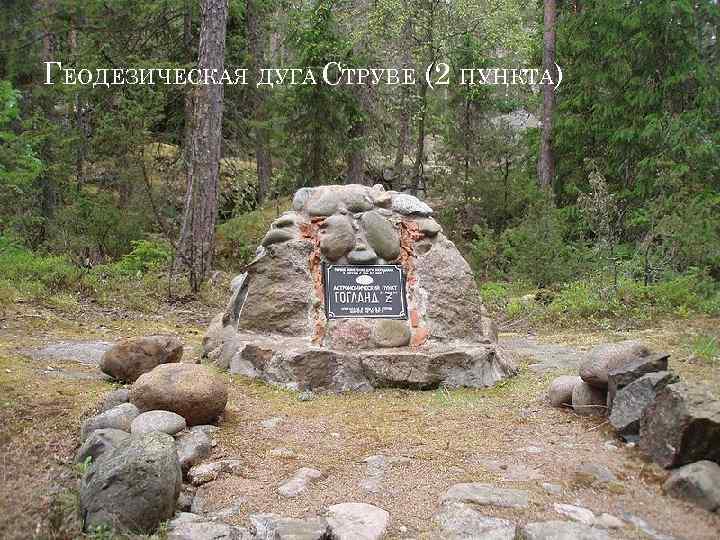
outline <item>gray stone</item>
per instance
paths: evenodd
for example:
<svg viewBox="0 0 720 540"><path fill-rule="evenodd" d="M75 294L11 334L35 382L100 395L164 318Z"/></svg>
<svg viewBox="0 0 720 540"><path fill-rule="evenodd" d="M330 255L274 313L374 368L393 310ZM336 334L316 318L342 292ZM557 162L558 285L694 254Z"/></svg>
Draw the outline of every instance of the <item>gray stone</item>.
<svg viewBox="0 0 720 540"><path fill-rule="evenodd" d="M131 435L125 431L109 428L98 429L91 432L77 453L75 459L75 463L84 463L89 457L93 461L97 460L99 456L108 450L113 448L120 442Z"/></svg>
<svg viewBox="0 0 720 540"><path fill-rule="evenodd" d="M608 419L620 436L625 437L638 434L640 419L646 407L653 402L658 392L668 385L678 381L677 377L673 373L662 371L645 375L625 386L620 389L612 402L613 406Z"/></svg>
<svg viewBox="0 0 720 540"><path fill-rule="evenodd" d="M271 228L268 232L263 239L261 244L266 247L275 244L286 242L297 238L297 232L291 229L285 228Z"/></svg>
<svg viewBox="0 0 720 540"><path fill-rule="evenodd" d="M167 540L249 540L253 538L249 531L218 521L211 520L199 515L184 512L179 514L172 520L168 524Z"/></svg>
<svg viewBox="0 0 720 540"><path fill-rule="evenodd" d="M416 220L417 225L420 232L429 237L435 237L441 232L442 228L434 219L430 218L424 218Z"/></svg>
<svg viewBox="0 0 720 540"><path fill-rule="evenodd" d="M234 459L225 459L214 462L204 463L191 467L188 472L188 479L195 487L215 480L223 476L240 474L242 471L242 466L240 460Z"/></svg>
<svg viewBox="0 0 720 540"><path fill-rule="evenodd" d="M440 511L434 518L438 528L437 539L456 540L472 540L481 538L485 540L515 540L517 526L508 520L485 516L467 504L457 503L449 503L442 506Z"/></svg>
<svg viewBox="0 0 720 540"><path fill-rule="evenodd" d="M131 423L140 413L137 407L129 403L125 403L120 405L88 419L83 422L81 429L81 441L84 442L90 433L98 429L110 428L130 432Z"/></svg>
<svg viewBox="0 0 720 540"><path fill-rule="evenodd" d="M135 418L131 424L131 433L136 434L147 433L155 431L166 433L170 435L175 435L186 428L186 422L183 417L175 413L169 411L153 410L141 414Z"/></svg>
<svg viewBox="0 0 720 540"><path fill-rule="evenodd" d="M365 503L343 503L330 506L327 513L327 522L334 540L380 540L385 535L390 519L389 513L381 508Z"/></svg>
<svg viewBox="0 0 720 540"><path fill-rule="evenodd" d="M601 529L580 523L575 522L557 521L529 523L521 527L518 532L518 540L609 540L607 532Z"/></svg>
<svg viewBox="0 0 720 540"><path fill-rule="evenodd" d="M720 402L704 385L693 385L680 382L669 385L659 392L653 402L645 408L640 421L640 449L647 454L657 463L666 468L678 466L703 460L720 462Z"/></svg>
<svg viewBox="0 0 720 540"><path fill-rule="evenodd" d="M182 484L182 476L173 438L165 433L154 432L126 438L104 454L91 466L82 478L80 489L80 512L85 530L104 525L119 531L137 532L147 534L153 532L164 521L172 517Z"/></svg>
<svg viewBox="0 0 720 540"><path fill-rule="evenodd" d="M649 348L641 342L631 340L621 342L599 345L591 350L586 359L580 366L579 370L579 374L584 381L589 384L598 388L605 389L608 387L608 372L609 368L616 368L636 359L648 356L650 352Z"/></svg>
<svg viewBox="0 0 720 540"><path fill-rule="evenodd" d="M378 258L376 253L372 250L364 246L363 245L360 250L356 247L347 256L348 264L368 265L376 262Z"/></svg>
<svg viewBox="0 0 720 540"><path fill-rule="evenodd" d="M555 503L553 506L556 512L577 522L583 523L587 525L591 525L595 524L596 519L594 514L591 510L578 506L566 504Z"/></svg>
<svg viewBox="0 0 720 540"><path fill-rule="evenodd" d="M260 422L261 426L265 429L272 429L282 422L282 417L274 417L267 419Z"/></svg>
<svg viewBox="0 0 720 540"><path fill-rule="evenodd" d="M143 375L134 384L130 393L130 401L142 411L162 410L173 412L183 417L189 425L206 424L216 419L223 413L228 400L227 386L223 378L206 366L186 364L164 364Z"/></svg>
<svg viewBox="0 0 720 540"><path fill-rule="evenodd" d="M619 366L609 366L608 373L608 400L609 412L611 412L617 392L642 377L650 373L665 372L668 368L668 361L669 355L663 354L650 354L650 355L629 360ZM675 382L668 379L662 386Z"/></svg>
<svg viewBox="0 0 720 540"><path fill-rule="evenodd" d="M582 382L573 388L572 397L572 405L575 412L580 415L585 416L601 416L605 414L607 409L607 398L605 390L591 386L585 382Z"/></svg>
<svg viewBox="0 0 720 540"><path fill-rule="evenodd" d="M679 468L673 471L663 486L664 491L672 497L685 500L711 512L716 512L720 507L720 465L711 461L703 460Z"/></svg>
<svg viewBox="0 0 720 540"><path fill-rule="evenodd" d="M343 187L345 188L341 190L341 198L345 207L349 212L354 213L364 212L372 209L373 205L372 191L365 186L356 184L350 184Z"/></svg>
<svg viewBox="0 0 720 540"><path fill-rule="evenodd" d="M488 484L478 483L462 483L451 486L442 498L443 502L454 502L469 503L481 506L492 506L512 508L526 508L529 504L529 492L522 490L498 488Z"/></svg>
<svg viewBox="0 0 720 540"><path fill-rule="evenodd" d="M392 194L392 210L400 214L407 215L417 215L426 217L432 214L433 210L425 203L420 200L416 197L408 194L400 193Z"/></svg>
<svg viewBox="0 0 720 540"><path fill-rule="evenodd" d="M623 515L623 519L644 533L645 535L653 540L676 540L673 536L660 533L647 523L644 519L626 512Z"/></svg>
<svg viewBox="0 0 720 540"><path fill-rule="evenodd" d="M105 395L101 404L97 413L101 413L128 402L129 398L129 389L120 389L114 390Z"/></svg>
<svg viewBox="0 0 720 540"><path fill-rule="evenodd" d="M312 188L301 188L294 194L292 205L294 210L298 211L302 210L305 206L308 200L312 194L313 190Z"/></svg>
<svg viewBox="0 0 720 540"><path fill-rule="evenodd" d="M176 442L178 457L182 470L185 472L205 458L210 455L212 448L212 441L210 436L203 431L193 429L177 437Z"/></svg>
<svg viewBox="0 0 720 540"><path fill-rule="evenodd" d="M555 407L560 407L564 405L572 405L572 394L575 387L583 381L579 376L566 376L560 376L554 379L551 384L548 391L548 395L551 405Z"/></svg>
<svg viewBox="0 0 720 540"><path fill-rule="evenodd" d="M248 274L245 294L241 306L230 314L225 324L234 330L269 333L293 336L303 336L308 334L311 329L309 322L313 304L312 297L314 293L313 280L308 267L308 262L314 246L309 240L295 240L278 245L270 246L266 255L252 262L246 269Z"/></svg>
<svg viewBox="0 0 720 540"><path fill-rule="evenodd" d="M606 529L619 529L624 527L623 521L616 517L610 514L603 513L599 516L595 518L595 526L600 527Z"/></svg>
<svg viewBox="0 0 720 540"><path fill-rule="evenodd" d="M281 484L278 489L278 493L285 497L294 497L306 491L309 484L321 478L322 474L320 470L304 467L297 470L292 477Z"/></svg>
<svg viewBox="0 0 720 540"><path fill-rule="evenodd" d="M336 213L339 209L341 201L341 196L339 191L326 187L315 188L305 204L304 208L310 216L330 216Z"/></svg>
<svg viewBox="0 0 720 540"><path fill-rule="evenodd" d="M618 480L615 474L605 465L594 463L583 463L577 468L576 475L581 479L586 479L591 483L593 482L606 483L614 482Z"/></svg>
<svg viewBox="0 0 720 540"><path fill-rule="evenodd" d="M100 369L105 373L118 380L126 382L134 382L139 376L152 370L162 364L179 362L183 353L183 346L181 341L176 337L165 335L155 335L143 337L124 339L114 345L104 354L100 363Z"/></svg>
<svg viewBox="0 0 720 540"><path fill-rule="evenodd" d="M251 523L250 530L258 540L262 539L283 540L327 540L331 538L327 522L321 518L300 519L288 518L283 517L276 514L255 514L248 516Z"/></svg>
<svg viewBox="0 0 720 540"><path fill-rule="evenodd" d="M366 478L362 480L360 486L362 490L368 493L379 493L382 488L382 484L387 470L396 465L409 463L410 459L403 456L396 456L390 457L383 455L373 455L362 460L366 465Z"/></svg>
<svg viewBox="0 0 720 540"><path fill-rule="evenodd" d="M355 243L355 232L349 217L342 215L332 215L324 220L321 225L320 240L320 248L323 255L330 261L335 261L344 256L352 250Z"/></svg>
<svg viewBox="0 0 720 540"><path fill-rule="evenodd" d="M61 342L52 344L40 349L29 351L29 355L36 360L71 360L86 365L99 365L103 355L112 347L112 343L103 341L84 341L82 342Z"/></svg>
<svg viewBox="0 0 720 540"><path fill-rule="evenodd" d="M542 483L542 486L543 490L550 494L557 495L563 494L562 493L563 489L561 485L552 483Z"/></svg>
<svg viewBox="0 0 720 540"><path fill-rule="evenodd" d="M183 484L176 506L177 511L182 512L189 512L192 506L196 491L196 487L185 484Z"/></svg>
<svg viewBox="0 0 720 540"><path fill-rule="evenodd" d="M383 348L388 347L402 347L409 344L411 336L411 332L409 326L406 321L398 320L382 319L376 321L373 327L371 337L376 346Z"/></svg>
<svg viewBox="0 0 720 540"><path fill-rule="evenodd" d="M369 244L378 255L387 261L393 261L400 255L400 239L397 231L391 222L376 211L371 211L363 214L361 218L361 222L365 232L366 238Z"/></svg>

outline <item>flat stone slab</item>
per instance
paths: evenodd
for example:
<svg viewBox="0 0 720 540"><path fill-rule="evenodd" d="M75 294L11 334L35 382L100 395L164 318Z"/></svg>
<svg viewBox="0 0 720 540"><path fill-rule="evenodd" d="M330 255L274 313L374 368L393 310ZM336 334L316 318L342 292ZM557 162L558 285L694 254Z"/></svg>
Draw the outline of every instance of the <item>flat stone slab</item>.
<svg viewBox="0 0 720 540"><path fill-rule="evenodd" d="M507 351L521 357L529 357L532 362L528 365L529 369L537 373L542 373L560 369L577 368L586 357L588 352L567 346L554 344L541 343L534 337L501 337L498 344Z"/></svg>
<svg viewBox="0 0 720 540"><path fill-rule="evenodd" d="M459 387L482 388L489 387L517 373L517 368L508 356L494 345L454 343L452 347L435 346L371 349L353 351L329 349L313 345L308 338L299 338L241 333L224 344L219 362L230 367L230 372L291 389L333 392L354 391L367 391L377 388L398 388L424 390L445 387L455 388Z"/></svg>
<svg viewBox="0 0 720 540"><path fill-rule="evenodd" d="M81 341L79 342L69 341L52 344L40 349L27 350L26 354L35 360L39 361L46 360L68 360L77 362L86 365L94 366L99 364L104 353L112 347L113 343L102 341Z"/></svg>
<svg viewBox="0 0 720 540"><path fill-rule="evenodd" d="M478 483L460 483L450 487L441 500L445 503L453 502L470 503L481 506L493 506L511 508L526 508L529 504L529 496L528 491L512 489L498 488L488 484Z"/></svg>

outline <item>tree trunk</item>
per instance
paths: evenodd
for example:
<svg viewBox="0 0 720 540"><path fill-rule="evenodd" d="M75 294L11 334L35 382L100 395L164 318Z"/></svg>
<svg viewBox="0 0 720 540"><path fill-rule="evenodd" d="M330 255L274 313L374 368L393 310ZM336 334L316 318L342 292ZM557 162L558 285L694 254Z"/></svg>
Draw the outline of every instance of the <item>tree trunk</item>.
<svg viewBox="0 0 720 540"><path fill-rule="evenodd" d="M178 255L188 272L193 293L197 291L212 265L215 240L215 227L218 203L219 163L221 155L222 129L223 86L209 80L207 84L196 85L192 107L191 128L191 143L188 149L187 178L187 187ZM201 6L202 19L198 59L198 68L214 74L219 83L224 67L225 42L228 5L227 0L203 0Z"/></svg>
<svg viewBox="0 0 720 540"><path fill-rule="evenodd" d="M555 87L551 84L545 84L543 88L543 98L542 129L538 165L538 178L540 186L544 189L551 189L555 174L555 165L552 147L552 127L555 104ZM544 36L543 69L555 74L555 52L556 36L555 32L556 18L556 0L544 0ZM555 82L555 76L552 81Z"/></svg>
<svg viewBox="0 0 720 540"><path fill-rule="evenodd" d="M418 118L417 139L415 159L413 166L413 176L410 190L413 195L417 195L420 186L423 173L425 131L425 124L427 108L427 85L421 78L420 83L419 95L420 109Z"/></svg>
<svg viewBox="0 0 720 540"><path fill-rule="evenodd" d="M358 142L366 136L367 130L366 122L363 120L355 123L351 128L350 135L352 148L347 157L347 163L346 184L366 184L365 167L366 156L364 143Z"/></svg>
<svg viewBox="0 0 720 540"><path fill-rule="evenodd" d="M256 87L252 89L251 104L253 109L254 129L254 139L256 166L258 181L256 196L258 206L262 204L266 198L269 190L272 172L272 157L270 149L269 134L265 125L266 119L264 93ZM261 34L260 15L260 6L258 0L248 0L246 4L246 19L247 45L250 58L250 73L255 74L259 73L265 61L265 53L264 38Z"/></svg>

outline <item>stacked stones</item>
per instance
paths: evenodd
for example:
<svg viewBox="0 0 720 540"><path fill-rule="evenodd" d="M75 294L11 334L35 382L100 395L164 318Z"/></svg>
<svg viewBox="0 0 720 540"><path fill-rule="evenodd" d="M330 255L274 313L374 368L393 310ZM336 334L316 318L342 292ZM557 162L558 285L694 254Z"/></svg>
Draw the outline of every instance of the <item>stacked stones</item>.
<svg viewBox="0 0 720 540"><path fill-rule="evenodd" d="M204 342L204 354L218 366L232 372L297 390L322 391L369 390L380 387L427 389L443 386L487 387L516 373L516 368L497 346L497 332L482 304L470 268L453 243L445 237L439 224L432 217L432 208L412 195L384 190L382 186L345 185L301 189L295 194L292 210L283 214L273 223L245 272L233 280L231 297L226 311L213 319ZM327 264L375 265L388 263L402 268L406 277L408 320L362 318L326 319L324 304L323 266Z"/></svg>
<svg viewBox="0 0 720 540"><path fill-rule="evenodd" d="M150 533L156 530L159 524L173 516L182 487L183 477L193 465L209 455L213 443L209 435L216 427L204 425L215 420L224 412L227 401L227 389L223 379L204 366L179 363L184 348L178 339L168 336L150 336L124 340L116 344L104 354L100 364L101 370L120 382L132 383L131 388L112 391L106 396L98 414L86 420L81 429L81 445L75 461L87 466L80 486L80 505L84 528L88 531L100 526L108 526L118 531Z"/></svg>
<svg viewBox="0 0 720 540"><path fill-rule="evenodd" d="M665 491L671 495L689 500L711 511L720 509L720 407L720 403L705 386L684 383L667 368L669 355L655 353L642 343L635 341L625 341L618 343L598 346L590 352L587 359L581 364L578 377L562 376L555 379L549 389L549 399L553 406L570 406L580 415L606 415L620 437L632 444L638 443L641 450L657 463L666 468L680 467L671 474L664 486Z"/></svg>

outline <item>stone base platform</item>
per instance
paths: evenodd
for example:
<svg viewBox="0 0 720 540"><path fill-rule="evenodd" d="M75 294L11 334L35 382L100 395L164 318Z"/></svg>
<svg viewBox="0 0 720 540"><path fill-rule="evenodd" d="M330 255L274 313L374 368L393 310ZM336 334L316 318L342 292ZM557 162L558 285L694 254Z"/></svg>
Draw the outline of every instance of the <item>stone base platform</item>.
<svg viewBox="0 0 720 540"><path fill-rule="evenodd" d="M425 390L441 387L458 387L485 388L516 374L518 369L506 354L494 344L467 344L457 343L447 347L434 346L352 350L333 350L313 345L309 339L244 333L227 336L220 348L210 355L211 361L222 369L229 369L231 373L254 378L290 389L323 392L366 391L378 388L397 388Z"/></svg>

